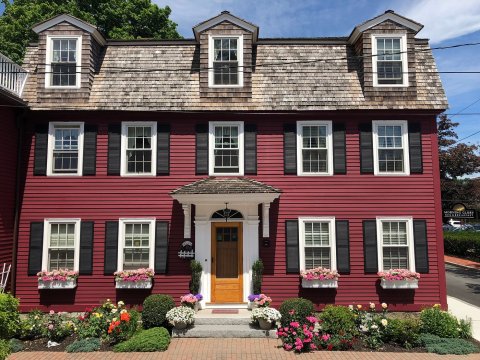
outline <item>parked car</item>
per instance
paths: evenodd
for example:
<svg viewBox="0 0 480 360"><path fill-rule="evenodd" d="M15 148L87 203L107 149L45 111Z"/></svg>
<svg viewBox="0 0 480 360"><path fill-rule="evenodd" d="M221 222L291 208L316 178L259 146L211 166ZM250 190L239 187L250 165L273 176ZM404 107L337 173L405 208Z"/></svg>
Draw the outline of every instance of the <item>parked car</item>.
<svg viewBox="0 0 480 360"><path fill-rule="evenodd" d="M452 231L456 228L455 227L449 224L443 224L443 231Z"/></svg>
<svg viewBox="0 0 480 360"><path fill-rule="evenodd" d="M448 223L452 226L456 228L458 228L462 226L461 221L452 219L450 219Z"/></svg>

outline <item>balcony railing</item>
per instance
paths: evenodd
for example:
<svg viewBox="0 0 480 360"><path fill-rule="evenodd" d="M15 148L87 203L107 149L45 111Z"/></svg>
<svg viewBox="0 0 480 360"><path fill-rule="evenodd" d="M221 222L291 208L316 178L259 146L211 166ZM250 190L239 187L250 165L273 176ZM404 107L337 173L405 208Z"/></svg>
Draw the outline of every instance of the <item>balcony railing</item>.
<svg viewBox="0 0 480 360"><path fill-rule="evenodd" d="M19 97L21 97L22 93L28 74L28 72L7 57L0 53L0 87L13 93Z"/></svg>

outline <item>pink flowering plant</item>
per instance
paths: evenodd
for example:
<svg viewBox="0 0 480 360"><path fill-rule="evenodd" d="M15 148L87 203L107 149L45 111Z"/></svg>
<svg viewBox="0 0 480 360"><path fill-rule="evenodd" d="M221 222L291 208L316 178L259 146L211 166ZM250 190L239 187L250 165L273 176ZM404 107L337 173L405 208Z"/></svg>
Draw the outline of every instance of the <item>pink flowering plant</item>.
<svg viewBox="0 0 480 360"><path fill-rule="evenodd" d="M259 294L257 298L254 299L254 303L259 307L269 307L271 302L272 302L272 299L264 294Z"/></svg>
<svg viewBox="0 0 480 360"><path fill-rule="evenodd" d="M193 309L195 306L195 305L199 300L200 299L196 296L190 293L181 297L180 300L182 306L186 306L189 307Z"/></svg>
<svg viewBox="0 0 480 360"><path fill-rule="evenodd" d="M302 279L310 281L315 280L337 280L340 276L336 270L332 270L327 268L319 267L311 269L301 271L300 275Z"/></svg>
<svg viewBox="0 0 480 360"><path fill-rule="evenodd" d="M409 281L416 280L420 279L420 274L416 272L413 272L407 269L389 269L389 270L378 272L378 276L385 280L394 281L408 280Z"/></svg>
<svg viewBox="0 0 480 360"><path fill-rule="evenodd" d="M45 282L52 281L62 281L64 282L68 280L73 280L77 279L78 275L78 271L76 271L65 269L57 269L59 270L48 271L44 270L37 273L38 280L41 281Z"/></svg>
<svg viewBox="0 0 480 360"><path fill-rule="evenodd" d="M154 270L150 268L139 268L141 269L134 270L130 270L118 271L114 273L116 281L131 282L147 281L152 279L154 276Z"/></svg>
<svg viewBox="0 0 480 360"><path fill-rule="evenodd" d="M50 311L46 317L45 328L46 326L46 336L49 340L57 342L61 341L65 338L72 335L75 331L76 327L73 321L66 317L66 313L58 312L56 314L54 310L50 310Z"/></svg>

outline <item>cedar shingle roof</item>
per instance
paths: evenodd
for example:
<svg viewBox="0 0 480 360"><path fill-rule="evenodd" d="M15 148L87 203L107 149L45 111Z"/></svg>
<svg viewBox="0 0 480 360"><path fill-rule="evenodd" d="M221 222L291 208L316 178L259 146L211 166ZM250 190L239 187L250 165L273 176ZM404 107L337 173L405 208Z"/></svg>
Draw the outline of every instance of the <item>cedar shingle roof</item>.
<svg viewBox="0 0 480 360"><path fill-rule="evenodd" d="M210 177L208 178L202 179L190 184L185 185L177 189L173 190L170 194L224 194L271 193L281 193L281 190L252 179L246 178L218 179L214 177Z"/></svg>

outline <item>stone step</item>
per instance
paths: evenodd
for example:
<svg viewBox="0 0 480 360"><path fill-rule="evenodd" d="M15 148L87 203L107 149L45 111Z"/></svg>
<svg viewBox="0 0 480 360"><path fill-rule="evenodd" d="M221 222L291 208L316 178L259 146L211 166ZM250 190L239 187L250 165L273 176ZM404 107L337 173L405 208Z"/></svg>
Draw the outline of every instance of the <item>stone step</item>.
<svg viewBox="0 0 480 360"><path fill-rule="evenodd" d="M251 321L250 317L204 317L196 316L195 319L195 325L249 325Z"/></svg>
<svg viewBox="0 0 480 360"><path fill-rule="evenodd" d="M185 330L179 330L173 329L172 337L201 338L277 338L276 331L275 329L269 330L260 330L259 328L249 325L200 325L196 323Z"/></svg>

